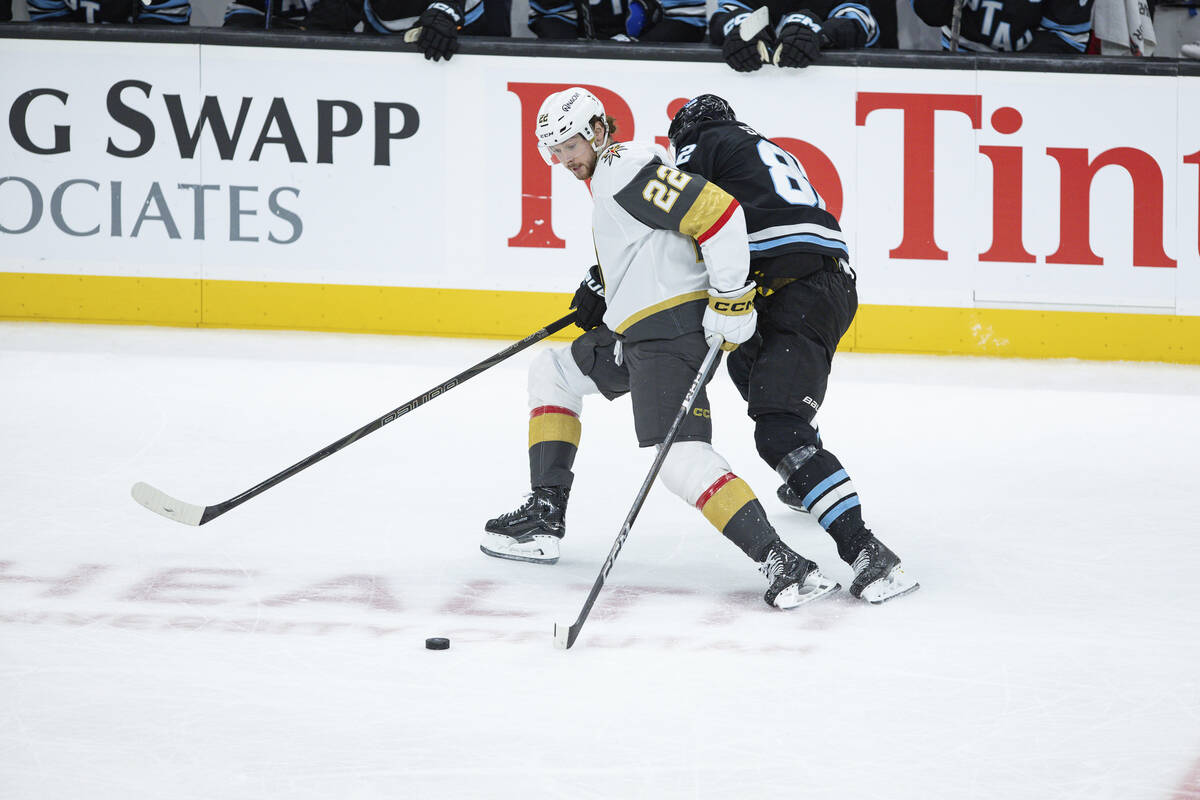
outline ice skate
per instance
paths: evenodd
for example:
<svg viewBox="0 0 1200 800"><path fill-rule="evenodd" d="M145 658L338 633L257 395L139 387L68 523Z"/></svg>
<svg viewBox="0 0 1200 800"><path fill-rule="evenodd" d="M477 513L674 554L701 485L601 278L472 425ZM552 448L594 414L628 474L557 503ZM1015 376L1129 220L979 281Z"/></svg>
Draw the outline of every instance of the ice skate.
<svg viewBox="0 0 1200 800"><path fill-rule="evenodd" d="M879 604L912 592L919 588L919 583L904 572L899 557L871 534L851 564L856 574L850 590L852 595L874 604Z"/></svg>
<svg viewBox="0 0 1200 800"><path fill-rule="evenodd" d="M763 598L767 604L782 609L790 609L815 600L840 588L840 584L822 574L815 563L797 554L781 541L777 541L771 547L759 568L770 584Z"/></svg>
<svg viewBox="0 0 1200 800"><path fill-rule="evenodd" d="M499 558L536 563L553 564L558 561L560 553L559 542L565 533L565 513L569 492L566 487L535 487L520 508L487 521L480 549L485 554Z"/></svg>
<svg viewBox="0 0 1200 800"><path fill-rule="evenodd" d="M778 488L777 493L778 499L790 508L801 513L808 513L808 510L801 504L801 499L786 482Z"/></svg>

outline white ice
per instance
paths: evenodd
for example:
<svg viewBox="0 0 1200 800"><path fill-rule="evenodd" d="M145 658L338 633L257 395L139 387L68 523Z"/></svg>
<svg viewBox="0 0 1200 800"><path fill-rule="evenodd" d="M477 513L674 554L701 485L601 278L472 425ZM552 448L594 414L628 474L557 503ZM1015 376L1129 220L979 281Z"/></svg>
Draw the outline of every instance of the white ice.
<svg viewBox="0 0 1200 800"><path fill-rule="evenodd" d="M589 400L562 562L551 567L494 560L477 550L482 521L518 505L527 486L524 352L200 529L154 516L129 498L131 484L144 480L184 500L207 505L229 498L505 346L499 341L0 323L0 798L38 800L300 798L965 798L1200 800L1200 368L1191 366L839 354L820 428L855 480L868 521L922 582L919 593L876 608L842 594L787 614L767 608L758 572L695 511L656 486L573 650L552 647L553 622L574 620L651 461L634 443L628 401ZM850 573L819 526L775 501L776 476L757 457L739 399L722 370L712 389L717 447L758 492L783 537L845 583ZM427 636L449 636L450 651L425 651Z"/></svg>

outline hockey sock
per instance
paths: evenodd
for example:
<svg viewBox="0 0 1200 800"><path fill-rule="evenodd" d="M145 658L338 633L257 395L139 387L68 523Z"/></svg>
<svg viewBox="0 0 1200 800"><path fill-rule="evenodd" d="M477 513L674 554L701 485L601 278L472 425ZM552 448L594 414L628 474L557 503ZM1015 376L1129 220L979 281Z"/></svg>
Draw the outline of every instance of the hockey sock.
<svg viewBox="0 0 1200 800"><path fill-rule="evenodd" d="M572 467L577 451L581 430L581 425L578 415L565 407L545 405L531 409L529 427L529 453L531 486L556 486L570 488L573 481Z"/></svg>
<svg viewBox="0 0 1200 800"><path fill-rule="evenodd" d="M849 564L871 535L862 518L860 501L855 488L844 468L832 453L811 445L806 445L786 454L775 469L801 500L802 504L837 543L839 556Z"/></svg>
<svg viewBox="0 0 1200 800"><path fill-rule="evenodd" d="M756 562L762 562L770 547L779 537L769 522L761 504L747 484L731 472L726 472L702 493L696 504L708 521Z"/></svg>

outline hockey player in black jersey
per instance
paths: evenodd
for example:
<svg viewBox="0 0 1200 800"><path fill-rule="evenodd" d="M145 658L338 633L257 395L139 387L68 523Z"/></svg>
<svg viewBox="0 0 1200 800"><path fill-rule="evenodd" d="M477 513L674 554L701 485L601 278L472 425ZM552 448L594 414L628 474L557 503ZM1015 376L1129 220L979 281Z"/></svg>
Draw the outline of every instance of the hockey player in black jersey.
<svg viewBox="0 0 1200 800"><path fill-rule="evenodd" d="M1093 0L967 0L962 5L959 45L961 49L979 52L1024 52L1078 54L1084 53L1090 36ZM942 27L942 47L949 50L954 0L911 0L914 11L926 24Z"/></svg>
<svg viewBox="0 0 1200 800"><path fill-rule="evenodd" d="M713 95L701 95L684 106L673 118L668 134L680 169L703 177L735 197L745 214L751 258L750 277L758 284L756 335L731 354L726 365L755 422L755 439L759 454L785 480L779 491L781 501L811 514L836 542L839 554L856 572L850 593L876 604L913 591L919 586L901 567L900 559L864 525L858 493L836 455L825 449L812 422L824 398L834 351L857 311L855 276L848 264L848 250L837 220L828 212L795 157L737 120L727 101Z"/></svg>
<svg viewBox="0 0 1200 800"><path fill-rule="evenodd" d="M833 49L859 49L876 45L879 39L879 26L867 3L832 0L770 0L757 9L748 3L755 0L721 0L709 21L711 43L721 47L726 62L735 70L746 72L757 70L766 62L783 67L805 67L818 59L821 51Z"/></svg>
<svg viewBox="0 0 1200 800"><path fill-rule="evenodd" d="M585 0L530 0L528 28L539 38L562 39L610 39L669 42L699 42L703 40L706 27L705 0Z"/></svg>
<svg viewBox="0 0 1200 800"><path fill-rule="evenodd" d="M188 25L191 15L190 0L100 0L96 2L80 2L76 0L25 0L30 22L71 22L113 24L143 24Z"/></svg>
<svg viewBox="0 0 1200 800"><path fill-rule="evenodd" d="M415 43L427 60L449 60L458 49L458 35L509 36L511 31L510 16L511 0L366 0L317 0L305 18L304 27L313 30L358 31L382 34L402 34L406 42ZM248 6L261 5L266 0L237 0Z"/></svg>

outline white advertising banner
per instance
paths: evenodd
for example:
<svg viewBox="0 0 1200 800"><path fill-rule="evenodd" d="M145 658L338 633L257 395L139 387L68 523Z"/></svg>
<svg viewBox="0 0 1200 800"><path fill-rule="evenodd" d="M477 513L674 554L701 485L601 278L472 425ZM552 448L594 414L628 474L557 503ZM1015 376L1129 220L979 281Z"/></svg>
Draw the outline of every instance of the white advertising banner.
<svg viewBox="0 0 1200 800"><path fill-rule="evenodd" d="M0 272L97 275L439 288L570 291L593 260L587 187L539 160L530 130L535 110L547 93L576 84L591 86L618 120L622 138L664 138L671 113L686 98L709 91L726 97L743 120L796 154L847 232L864 304L985 307L1199 314L1200 78L834 67L740 75L720 64L460 55L449 63L428 63L418 54L194 45L0 40L0 102L9 124L0 132Z"/></svg>

